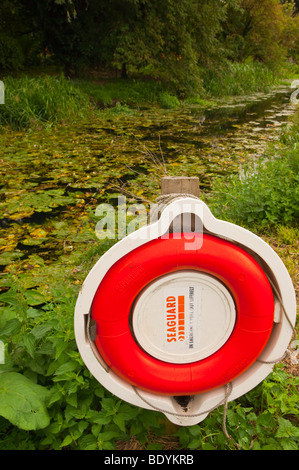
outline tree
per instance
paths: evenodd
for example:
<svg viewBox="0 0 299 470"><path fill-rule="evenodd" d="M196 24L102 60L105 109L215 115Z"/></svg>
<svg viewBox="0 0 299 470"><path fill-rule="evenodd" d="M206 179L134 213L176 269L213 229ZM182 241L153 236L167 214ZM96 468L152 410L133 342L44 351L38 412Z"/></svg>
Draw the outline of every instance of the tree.
<svg viewBox="0 0 299 470"><path fill-rule="evenodd" d="M293 15L293 11L294 6L293 2L288 2L289 8L278 0L235 0L229 5L227 17L224 23L223 31L224 37L224 45L230 59L243 61L249 57L262 62L274 69L280 66L288 55L289 46L293 46L291 42L292 31L294 34L294 42L299 42L298 33L296 33L296 20Z"/></svg>
<svg viewBox="0 0 299 470"><path fill-rule="evenodd" d="M16 69L21 68L25 60L25 57L21 41L21 39L25 32L25 29L20 20L20 12L21 8L17 0L3 0L0 4L0 67L3 71L11 68Z"/></svg>
<svg viewBox="0 0 299 470"><path fill-rule="evenodd" d="M104 12L104 22L109 38L105 43L110 53L110 59L112 65L127 72L143 71L157 77L166 79L181 93L196 91L201 87L199 66L208 66L214 57L218 57L219 53L217 34L220 28L220 21L224 9L221 0L203 0L199 2L195 0L183 0L179 3L173 0L111 0L108 10ZM118 11L117 17L112 14Z"/></svg>
<svg viewBox="0 0 299 470"><path fill-rule="evenodd" d="M57 65L62 66L67 74L75 74L86 67L111 67L119 71L124 78L136 74L148 75L168 82L170 88L183 95L197 93L201 88L201 76L207 76L206 71L215 71L228 60L241 61L250 58L261 61L274 68L279 66L288 54L294 58L298 57L298 17L296 13L299 0L180 0L88 0L2 0L0 4L0 67L8 69L15 69L32 64L46 55Z"/></svg>

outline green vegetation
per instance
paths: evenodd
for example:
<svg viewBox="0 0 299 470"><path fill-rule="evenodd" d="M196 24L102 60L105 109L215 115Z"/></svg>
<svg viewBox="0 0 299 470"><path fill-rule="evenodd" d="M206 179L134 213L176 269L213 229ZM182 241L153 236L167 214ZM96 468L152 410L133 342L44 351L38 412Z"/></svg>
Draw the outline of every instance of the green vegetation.
<svg viewBox="0 0 299 470"><path fill-rule="evenodd" d="M171 0L94 0L49 0L45 2L2 0L0 6L0 79L5 83L5 104L0 106L0 212L0 449L64 449L109 450L130 448L130 443L144 449L164 449L166 436L168 449L225 450L298 450L298 378L289 359L276 365L270 376L249 393L228 404L226 424L231 440L223 432L223 407L216 408L200 425L179 428L171 425L162 414L134 407L113 396L92 377L78 353L73 328L74 307L82 282L94 264L117 240L99 240L95 235L96 207L104 201L115 205L119 194L126 194L129 205L138 202L147 204L159 194L161 176L199 176L202 194L215 216L242 225L263 237L281 255L298 291L299 113L279 132L279 113L270 119L260 112L255 93L270 91L286 79L298 79L299 48L299 0L184 0L178 3Z"/></svg>
<svg viewBox="0 0 299 470"><path fill-rule="evenodd" d="M220 178L214 183L213 190L209 198L213 207L214 212L223 218L248 227L255 226L270 226L274 227L280 224L294 227L298 226L299 220L299 118L298 112L291 129L286 129L281 138L281 145L277 148L270 147L264 156L256 161L252 161L245 165L241 175L234 175L224 180Z"/></svg>
<svg viewBox="0 0 299 470"><path fill-rule="evenodd" d="M0 65L3 75L32 67L57 67L70 77L87 75L104 77L141 78L147 77L160 81L169 88L168 93L177 95L179 99L202 94L210 79L218 81L231 75L231 85L225 83L220 89L225 89L230 94L233 80L262 82L264 71L256 66L251 70L248 78L246 67L250 62L261 64L278 74L288 64L298 64L299 25L298 0L230 0L226 2L218 0L185 0L178 3L168 0L141 1L131 0L95 0L89 3L79 0L51 0L37 4L33 1L3 0L0 6ZM239 85L232 93L245 92ZM109 94L101 98L102 102L109 101ZM216 84L211 82L211 92L215 90ZM218 71L229 69L228 75Z"/></svg>
<svg viewBox="0 0 299 470"><path fill-rule="evenodd" d="M157 101L159 94L164 91L163 86L161 82L150 80L143 80L137 79L128 81L119 79L96 82L91 80L76 79L72 81L77 88L91 97L91 104L100 109L106 107L114 106L116 102L134 106L140 106L154 103Z"/></svg>
<svg viewBox="0 0 299 470"><path fill-rule="evenodd" d="M89 106L88 96L81 92L62 76L58 77L46 76L34 78L25 76L21 78L14 78L8 77L5 81L5 105L1 106L0 113L0 125L8 125L14 129L20 129L42 124L52 124L68 119L74 118L83 114Z"/></svg>
<svg viewBox="0 0 299 470"><path fill-rule="evenodd" d="M160 106L165 109L174 109L185 103L197 105L206 108L216 104L216 99L228 96L241 95L267 91L279 83L279 79L263 65L257 63L241 64L234 64L230 63L224 72L206 74L205 85L201 95L194 95L184 99L180 99L175 94L171 92L169 86L159 81L137 79L126 81L120 79L107 81L99 84L90 80L70 80L61 75L42 75L35 77L25 75L15 78L8 76L5 80L5 106L0 106L0 125L9 126L13 129L20 129L44 125L49 125L69 119L76 120L86 117L90 114L113 108L113 113L126 112L133 112L131 108L152 105Z"/></svg>
<svg viewBox="0 0 299 470"><path fill-rule="evenodd" d="M219 70L216 74L211 71L204 74L204 88L209 96L216 97L230 96L248 94L258 92L265 92L269 90L279 83L279 79L277 75L259 62L253 62L251 60L241 63L234 63L228 62L225 68Z"/></svg>
<svg viewBox="0 0 299 470"><path fill-rule="evenodd" d="M227 412L227 431L235 441L229 444L229 448L247 450L298 450L299 428L287 418L294 413L296 406L296 384L298 380L290 377L282 365L277 367L270 377L251 392L238 400ZM214 411L204 421L200 426L193 426L179 429L177 433L180 442L183 448L207 450L216 450L227 449L227 441L220 429L222 414Z"/></svg>

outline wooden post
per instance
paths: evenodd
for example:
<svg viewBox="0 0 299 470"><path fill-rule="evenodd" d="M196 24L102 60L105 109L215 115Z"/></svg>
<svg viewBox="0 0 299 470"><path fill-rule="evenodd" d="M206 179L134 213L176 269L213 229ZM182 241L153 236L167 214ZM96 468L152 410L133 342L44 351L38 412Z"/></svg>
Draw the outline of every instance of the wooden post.
<svg viewBox="0 0 299 470"><path fill-rule="evenodd" d="M200 193L199 184L199 177L171 177L167 176L161 178L161 195L165 195L174 193L177 194L189 194L194 196L199 197Z"/></svg>
<svg viewBox="0 0 299 470"><path fill-rule="evenodd" d="M199 183L199 177L161 177L161 196L165 196L169 194L175 194L177 195L182 194L182 195L186 194L194 196L198 198L200 194ZM177 231L181 231L184 226L184 218L181 214L180 220L172 222L169 229L170 232ZM191 214L191 231L195 231L195 214Z"/></svg>

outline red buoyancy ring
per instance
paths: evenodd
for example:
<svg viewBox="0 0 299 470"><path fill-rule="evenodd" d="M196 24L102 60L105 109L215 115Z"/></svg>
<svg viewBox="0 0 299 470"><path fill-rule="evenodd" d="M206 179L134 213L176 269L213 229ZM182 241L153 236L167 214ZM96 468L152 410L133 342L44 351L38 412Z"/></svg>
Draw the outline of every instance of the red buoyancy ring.
<svg viewBox="0 0 299 470"><path fill-rule="evenodd" d="M217 388L230 382L240 375L254 363L266 346L272 330L274 313L274 302L272 290L266 275L258 263L244 250L230 242L210 235L196 235L203 238L201 247L195 250L185 249L186 237L175 238L170 234L167 239L159 238L151 241L130 252L119 260L109 269L99 286L93 300L91 315L97 324L97 336L95 342L101 356L109 367L120 377L129 383L141 389L154 393L175 396L197 394ZM168 363L155 358L147 353L139 346L131 332L129 322L131 309L138 294L152 281L166 274L173 273L182 270L191 270L209 274L215 277L223 283L233 296L236 309L236 321L233 331L225 344L210 356L196 362L185 364ZM187 239L190 243L190 233Z"/></svg>

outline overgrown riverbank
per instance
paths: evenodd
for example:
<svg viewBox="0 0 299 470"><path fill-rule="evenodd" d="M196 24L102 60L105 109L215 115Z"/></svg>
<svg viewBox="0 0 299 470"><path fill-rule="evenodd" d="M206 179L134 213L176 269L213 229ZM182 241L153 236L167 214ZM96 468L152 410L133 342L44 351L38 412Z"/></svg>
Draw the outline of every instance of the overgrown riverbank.
<svg viewBox="0 0 299 470"><path fill-rule="evenodd" d="M165 109L174 109L185 104L192 104L206 108L216 105L216 101L223 97L250 94L269 91L283 80L265 66L256 62L247 63L229 63L225 69L214 74L208 73L204 75L204 86L200 94L191 94L183 99L171 91L167 83L150 79L144 80L140 79L124 80L79 79L71 80L67 79L61 74L29 76L21 74L18 78L8 76L4 77L5 93L5 104L0 107L0 125L8 125L15 129L31 128L35 125L52 125L57 122L65 122L86 117L92 113L102 112L106 109L113 109L117 112L130 112L130 109L156 105ZM290 67L288 72L293 73Z"/></svg>

